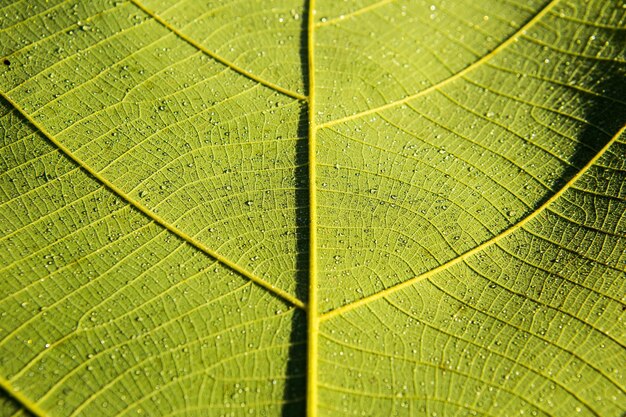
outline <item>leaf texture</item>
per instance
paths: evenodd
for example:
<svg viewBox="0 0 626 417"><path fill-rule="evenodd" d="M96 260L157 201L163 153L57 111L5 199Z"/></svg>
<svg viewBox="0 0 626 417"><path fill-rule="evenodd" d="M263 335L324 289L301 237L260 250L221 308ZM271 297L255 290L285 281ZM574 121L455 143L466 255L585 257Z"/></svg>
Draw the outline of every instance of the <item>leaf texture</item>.
<svg viewBox="0 0 626 417"><path fill-rule="evenodd" d="M620 416L626 409L626 82L626 7L618 0L462 1L214 1L115 0L22 2L0 1L0 167L0 315L0 416L467 416Z"/></svg>

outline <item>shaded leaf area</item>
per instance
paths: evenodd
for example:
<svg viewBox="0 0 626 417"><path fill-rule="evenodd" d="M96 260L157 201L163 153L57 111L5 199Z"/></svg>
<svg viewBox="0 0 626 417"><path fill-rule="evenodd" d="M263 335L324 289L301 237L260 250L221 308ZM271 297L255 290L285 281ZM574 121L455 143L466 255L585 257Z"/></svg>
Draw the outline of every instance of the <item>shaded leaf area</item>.
<svg viewBox="0 0 626 417"><path fill-rule="evenodd" d="M19 415L25 417L33 417L32 415L24 411L19 403L20 402L15 401L8 395L3 391L0 395L0 415L4 417L6 416Z"/></svg>
<svg viewBox="0 0 626 417"><path fill-rule="evenodd" d="M477 415L514 415L523 410L535 415L619 415L626 397L621 363L625 361L624 302L624 255L626 248L623 242L626 206L623 190L626 142L624 134L599 161L557 201L520 229L492 246L427 280L370 303L365 307L341 314L323 323L321 375L332 375L322 386L322 407L330 415L350 415L353 408L394 410L407 415L473 413ZM572 227L572 216L585 212L588 219L582 226ZM336 368L345 370L338 374Z"/></svg>
<svg viewBox="0 0 626 417"><path fill-rule="evenodd" d="M419 91L385 107L376 107L361 113L321 125L318 135L320 153L318 174L320 214L321 309L330 310L421 275L495 238L534 213L598 152L624 123L623 76L623 31L605 29L607 46L603 50L611 59L599 60L588 51L590 34L600 32L596 26L584 27L579 20L590 11L581 7L570 9L572 21L563 19L553 1L542 9L543 17L529 19L514 38L506 38L503 49L493 49L489 59L456 76L445 78L432 91L416 82L411 91ZM608 14L604 23L609 24L614 17Z"/></svg>
<svg viewBox="0 0 626 417"><path fill-rule="evenodd" d="M17 2L0 0L0 91L2 95L0 117L0 370L1 416L114 416L295 415L324 416L383 415L471 415L620 416L626 403L626 272L625 7L616 1L372 1L163 1ZM312 288L320 315L306 315Z"/></svg>

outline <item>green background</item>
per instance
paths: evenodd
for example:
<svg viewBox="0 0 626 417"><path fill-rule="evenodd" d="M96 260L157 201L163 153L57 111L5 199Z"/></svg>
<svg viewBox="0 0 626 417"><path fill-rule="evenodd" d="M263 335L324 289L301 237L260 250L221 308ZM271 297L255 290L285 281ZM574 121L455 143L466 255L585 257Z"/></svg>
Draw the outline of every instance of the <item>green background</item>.
<svg viewBox="0 0 626 417"><path fill-rule="evenodd" d="M621 416L626 410L626 12L622 0L312 1L4 1L0 1L0 276L0 416L511 416Z"/></svg>

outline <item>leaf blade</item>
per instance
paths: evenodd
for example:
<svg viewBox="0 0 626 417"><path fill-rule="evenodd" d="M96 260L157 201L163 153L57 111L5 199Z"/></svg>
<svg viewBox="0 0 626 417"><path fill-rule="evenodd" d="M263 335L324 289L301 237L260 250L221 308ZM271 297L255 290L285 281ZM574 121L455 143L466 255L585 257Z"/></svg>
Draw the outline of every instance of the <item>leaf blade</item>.
<svg viewBox="0 0 626 417"><path fill-rule="evenodd" d="M3 7L0 90L7 101L0 115L2 274L0 372L28 401L49 415L220 414L244 415L467 414L619 415L626 389L620 363L625 360L626 335L623 326L626 259L624 203L624 11L614 2L543 1L436 4L395 1L309 2L282 1L245 14L238 2L102 2L8 3ZM14 413L13 402L1 402L2 413Z"/></svg>

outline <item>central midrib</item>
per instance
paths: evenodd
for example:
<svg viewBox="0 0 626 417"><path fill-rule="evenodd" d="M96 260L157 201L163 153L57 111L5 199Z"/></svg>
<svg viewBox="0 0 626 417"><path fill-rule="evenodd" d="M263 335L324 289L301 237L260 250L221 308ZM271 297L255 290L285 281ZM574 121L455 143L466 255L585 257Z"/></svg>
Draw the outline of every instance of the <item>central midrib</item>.
<svg viewBox="0 0 626 417"><path fill-rule="evenodd" d="M309 0L307 14L307 72L308 78L307 82L308 100L308 162L309 168L308 172L309 202L309 279L307 313L307 364L306 393L306 417L316 417L318 394L318 344L319 322L317 292L317 239L316 166L316 127L315 123L314 44L314 16L315 0Z"/></svg>

